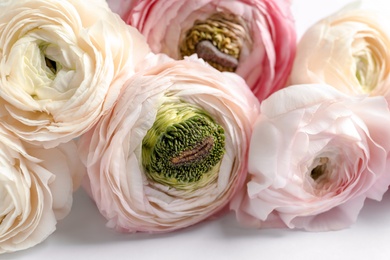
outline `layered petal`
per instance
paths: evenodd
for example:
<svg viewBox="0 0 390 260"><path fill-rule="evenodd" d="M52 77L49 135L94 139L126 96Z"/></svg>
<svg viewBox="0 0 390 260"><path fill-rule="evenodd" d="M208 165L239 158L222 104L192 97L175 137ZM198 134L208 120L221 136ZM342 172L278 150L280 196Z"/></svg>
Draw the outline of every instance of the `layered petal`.
<svg viewBox="0 0 390 260"><path fill-rule="evenodd" d="M264 0L260 1L248 0L231 1L209 0L194 1L190 0L180 1L176 0L128 1L108 0L109 5L120 14L127 23L137 28L146 38L152 50L156 53L164 53L175 59L181 59L194 53L221 71L233 71L243 77L259 100L262 100L276 90L284 87L292 66L296 45L296 35L289 1L274 1Z"/></svg>
<svg viewBox="0 0 390 260"><path fill-rule="evenodd" d="M110 11L105 1L43 0L35 1L20 0L7 3L2 9L0 17L0 113L1 123L24 140L34 144L50 147L69 141L87 131L114 103L124 82L134 73L135 66L149 51L146 41L137 30L125 24L117 15Z"/></svg>
<svg viewBox="0 0 390 260"><path fill-rule="evenodd" d="M37 245L55 231L57 220L64 218L69 213L72 203L72 193L75 187L71 176L81 176L86 172L77 154L77 146L73 143L61 144L56 148L48 149L32 146L27 143L23 143L5 129L1 127L0 132L0 196L2 200L0 207L0 253L11 252L25 249Z"/></svg>
<svg viewBox="0 0 390 260"><path fill-rule="evenodd" d="M349 96L327 85L315 84L291 86L276 93L262 103L260 115L255 125L250 147L248 162L249 176L246 188L231 202L231 208L235 210L239 221L250 226L261 227L286 226L290 228L300 228L312 231L336 230L348 227L355 221L367 198L380 200L390 184L389 168L390 134L388 130L390 125L390 114L385 97L355 97Z"/></svg>
<svg viewBox="0 0 390 260"><path fill-rule="evenodd" d="M389 22L388 15L376 6L365 1L360 1L351 4L331 15L321 20L309 28L301 38L297 48L297 54L291 74L291 84L322 83L330 84L344 92L353 95L368 94L373 96L381 95L389 99L390 67L389 59L390 55L388 47L390 43L390 31L388 27Z"/></svg>
<svg viewBox="0 0 390 260"><path fill-rule="evenodd" d="M214 69L195 57L181 61L175 61L159 55L148 61L152 66L134 76L126 83L126 87L111 113L106 115L94 128L81 137L79 145L80 153L88 170L88 176L85 186L95 201L100 211L108 220L107 225L121 231L128 232L144 231L151 232L166 232L186 227L197 223L222 210L234 194L241 188L246 177L247 168L246 157L253 124L259 110L259 103L241 78L232 73L222 73ZM158 65L157 61L164 61Z"/></svg>

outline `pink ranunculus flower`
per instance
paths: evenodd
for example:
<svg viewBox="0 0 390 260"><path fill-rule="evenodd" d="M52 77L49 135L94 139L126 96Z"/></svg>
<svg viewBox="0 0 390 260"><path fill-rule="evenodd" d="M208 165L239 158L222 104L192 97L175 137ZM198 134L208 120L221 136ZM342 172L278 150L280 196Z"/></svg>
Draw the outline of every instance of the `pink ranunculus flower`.
<svg viewBox="0 0 390 260"><path fill-rule="evenodd" d="M198 1L188 0L157 0L145 1L131 0L127 1L115 0L108 0L109 5L129 24L137 28L146 38L152 50L157 53L164 53L177 60L195 53L221 71L233 71L243 77L259 100L262 100L273 92L285 86L286 81L290 73L295 54L296 44L296 33L292 14L290 1L278 0L202 0Z"/></svg>
<svg viewBox="0 0 390 260"><path fill-rule="evenodd" d="M365 1L359 1L349 5L309 27L300 40L297 49L297 53L290 79L290 84L325 83L331 85L346 93L354 95L367 94L373 96L380 95L390 99L390 48L390 33L388 13L380 10L381 6L376 6Z"/></svg>
<svg viewBox="0 0 390 260"><path fill-rule="evenodd" d="M92 197L103 216L108 220L107 226L122 232L168 232L189 226L204 220L225 208L232 197L243 185L247 171L247 154L253 123L259 112L259 103L241 77L229 72L220 72L195 57L191 57L185 60L173 60L164 55L153 56L143 64L149 69L136 74L126 83L126 87L111 112L103 117L96 126L80 138L79 150L87 169L86 189Z"/></svg>
<svg viewBox="0 0 390 260"><path fill-rule="evenodd" d="M0 20L0 122L22 139L31 143L51 147L67 142L87 131L114 103L126 79L134 73L134 67L150 50L144 37L134 28L128 25L116 14L111 11L105 1L83 0L39 0L33 1L20 0L8 1L1 9Z"/></svg>
<svg viewBox="0 0 390 260"><path fill-rule="evenodd" d="M29 248L41 242L54 232L57 221L65 217L70 211L72 203L72 193L78 186L81 178L85 172L85 168L79 158L76 145L72 141L50 149L45 149L21 142L18 138L10 134L6 129L0 127L0 195L1 199L0 208L0 253L12 252Z"/></svg>
<svg viewBox="0 0 390 260"><path fill-rule="evenodd" d="M230 208L235 210L238 221L243 224L254 227L286 227L317 231L337 230L348 227L355 222L366 199L380 200L390 184L389 163L390 139L390 114L385 97L349 96L328 85L293 85L275 93L262 103L260 114L254 126L248 158L248 180L246 186L232 201Z"/></svg>

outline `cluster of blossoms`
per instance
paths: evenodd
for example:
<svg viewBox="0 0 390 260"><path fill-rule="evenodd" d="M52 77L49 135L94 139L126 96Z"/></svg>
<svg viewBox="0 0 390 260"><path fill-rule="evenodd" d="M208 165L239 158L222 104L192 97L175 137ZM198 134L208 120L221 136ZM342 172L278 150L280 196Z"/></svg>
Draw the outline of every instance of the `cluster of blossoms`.
<svg viewBox="0 0 390 260"><path fill-rule="evenodd" d="M235 212L239 222L252 227L278 227L299 228L311 231L322 231L343 229L354 223L367 198L380 201L390 185L390 139L389 97L389 61L390 53L388 49L390 37L387 16L373 6L363 2L356 2L319 21L307 30L298 43L297 51L289 81L291 86L275 93L261 104L261 110L253 131L248 160L248 180L246 186L232 202L231 207Z"/></svg>
<svg viewBox="0 0 390 260"><path fill-rule="evenodd" d="M342 229L352 224L356 219L367 198L380 200L390 184L389 162L390 154L390 120L388 85L389 66L387 62L390 34L386 28L386 20L368 7L361 5L348 7L312 26L297 44L290 0L284 0L125 0L20 0L16 1L0 0L0 198L0 254L28 248L42 242L55 230L57 220L65 217L71 209L73 192L80 187L84 188L107 221L107 226L122 232L167 232L184 228L231 210L235 212L238 222L249 227L278 227L299 228L313 231Z"/></svg>

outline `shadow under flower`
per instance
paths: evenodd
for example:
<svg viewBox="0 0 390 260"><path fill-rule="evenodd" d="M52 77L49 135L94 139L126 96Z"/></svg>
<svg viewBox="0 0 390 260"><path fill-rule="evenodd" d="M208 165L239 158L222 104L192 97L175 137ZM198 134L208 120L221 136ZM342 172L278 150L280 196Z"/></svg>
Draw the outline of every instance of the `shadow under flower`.
<svg viewBox="0 0 390 260"><path fill-rule="evenodd" d="M217 222L223 237L234 239L235 238L240 239L243 237L257 237L258 239L265 238L267 239L272 238L279 238L289 236L295 236L299 234L299 236L304 236L312 234L313 232L298 229L278 228L266 228L260 229L245 227L241 226L236 220L233 211L222 218ZM351 226L343 230L324 232L314 232L318 234L338 232L349 232L346 230L352 229L356 226L368 228L375 228L379 229L384 226L387 226L390 218L390 190L383 195L382 201L378 201L367 199L360 213L356 222Z"/></svg>
<svg viewBox="0 0 390 260"><path fill-rule="evenodd" d="M87 244L94 244L111 242L148 239L166 237L171 235L169 234L131 233L133 234L125 233L121 233L107 227L106 224L107 220L101 215L93 201L85 192L84 190L80 189L75 194L73 208L70 215L62 221L58 223L56 232L52 235L61 243L68 244L76 244L80 243Z"/></svg>
<svg viewBox="0 0 390 260"><path fill-rule="evenodd" d="M388 220L390 216L390 192L386 193L381 202L367 200L355 225L348 229L332 232L323 232L317 233L285 229L256 229L244 228L237 223L233 211L227 214L214 219L205 221L184 229L168 233L158 234L140 233L130 234L120 233L106 227L106 220L100 214L93 202L83 190L75 192L73 208L69 216L58 223L56 231L47 239L37 246L23 251L2 255L0 259L43 259L47 256L59 255L55 259L69 259L69 256L75 253L87 256L91 254L91 249L94 255L105 254L113 255L125 252L131 252L134 257L141 256L147 259L156 259L162 255L180 256L183 252L192 251L195 244L197 248L209 248L216 252L230 252L232 256L242 254L234 248L245 248L251 252L262 251L266 252L277 245L286 247L303 246L310 246L314 249L305 253L308 255L314 253L317 243L337 240L338 236L342 240L329 245L332 253L340 251L339 247L355 248L357 243L367 243L377 230L381 230L388 225ZM357 240L347 241L342 237L361 237ZM207 256L207 253L201 250L195 255L200 256ZM124 259L121 254L118 259Z"/></svg>

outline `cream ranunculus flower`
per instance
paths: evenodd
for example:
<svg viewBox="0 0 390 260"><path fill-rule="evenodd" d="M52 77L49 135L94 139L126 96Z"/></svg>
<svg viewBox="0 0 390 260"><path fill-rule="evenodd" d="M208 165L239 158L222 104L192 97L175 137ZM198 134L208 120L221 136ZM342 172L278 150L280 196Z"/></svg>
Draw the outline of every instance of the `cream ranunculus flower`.
<svg viewBox="0 0 390 260"><path fill-rule="evenodd" d="M347 95L327 85L317 84L291 86L277 92L262 102L260 115L254 126L248 158L248 169L249 175L246 187L232 201L231 208L235 210L239 222L252 227L280 227L299 228L311 231L325 231L346 228L355 222L366 199L380 200L390 185L390 112L385 98L381 96L372 97L362 96L358 97Z"/></svg>
<svg viewBox="0 0 390 260"><path fill-rule="evenodd" d="M370 5L366 2L357 2L349 5L332 15L321 20L306 31L300 40L297 49L297 53L291 75L290 84L321 83L327 83L346 93L355 94L367 93L371 95L382 95L390 99L390 48L390 32L388 14L383 14L374 4Z"/></svg>
<svg viewBox="0 0 390 260"><path fill-rule="evenodd" d="M151 66L148 70L136 74L126 84L126 88L110 114L105 115L96 126L80 138L80 153L87 167L88 177L86 188L94 199L100 211L108 220L108 226L124 232L146 231L151 232L166 232L186 227L197 223L222 210L233 195L241 188L247 173L247 151L253 123L258 113L258 102L242 78L232 73L218 71L194 57L189 60L173 61L162 54L145 62ZM165 62L156 62L162 57Z"/></svg>
<svg viewBox="0 0 390 260"><path fill-rule="evenodd" d="M72 192L78 186L80 177L85 173L85 169L77 154L77 147L72 141L65 144L61 144L55 148L47 149L33 146L27 143L22 143L18 138L11 134L4 128L0 128L0 196L1 200L0 207L0 253L11 252L29 248L43 241L55 230L57 221L63 218L69 213L72 203Z"/></svg>
<svg viewBox="0 0 390 260"><path fill-rule="evenodd" d="M134 73L134 67L149 51L146 41L137 30L127 25L115 14L111 12L105 1L78 0L39 0L35 1L20 0L8 2L1 10L0 21L0 122L21 138L29 142L50 147L73 139L89 129L114 103L125 80Z"/></svg>

